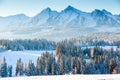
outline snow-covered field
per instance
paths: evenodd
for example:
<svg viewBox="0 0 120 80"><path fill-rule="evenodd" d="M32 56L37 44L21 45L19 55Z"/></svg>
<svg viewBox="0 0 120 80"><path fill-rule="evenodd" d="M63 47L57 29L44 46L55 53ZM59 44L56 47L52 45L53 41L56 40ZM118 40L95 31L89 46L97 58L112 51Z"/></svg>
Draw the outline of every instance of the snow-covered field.
<svg viewBox="0 0 120 80"><path fill-rule="evenodd" d="M8 66L11 65L13 66L13 71L12 69L13 73L13 77L15 74L16 64L18 59L21 58L21 60L22 60L24 64L28 64L29 60L33 60L31 61L34 62L36 65L36 61L39 56L41 56L42 53L45 52L47 51L4 51L6 52L0 52L0 63L1 63L4 56L6 59L7 64ZM51 52L55 53L55 50L50 50L48 51L47 52L53 53Z"/></svg>
<svg viewBox="0 0 120 80"><path fill-rule="evenodd" d="M0 80L120 80L120 74L114 75L115 74L111 75L64 75L50 76L38 76L24 77L19 77L5 78L0 78Z"/></svg>

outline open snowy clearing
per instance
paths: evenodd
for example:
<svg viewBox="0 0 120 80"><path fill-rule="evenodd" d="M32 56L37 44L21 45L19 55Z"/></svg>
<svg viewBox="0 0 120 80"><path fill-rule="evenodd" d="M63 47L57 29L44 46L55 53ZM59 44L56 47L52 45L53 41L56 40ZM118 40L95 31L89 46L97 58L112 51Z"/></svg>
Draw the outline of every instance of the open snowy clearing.
<svg viewBox="0 0 120 80"><path fill-rule="evenodd" d="M5 78L0 78L0 80L120 80L120 74L116 74L118 75L112 74L114 75L64 75L50 76L38 76L24 77L19 77Z"/></svg>

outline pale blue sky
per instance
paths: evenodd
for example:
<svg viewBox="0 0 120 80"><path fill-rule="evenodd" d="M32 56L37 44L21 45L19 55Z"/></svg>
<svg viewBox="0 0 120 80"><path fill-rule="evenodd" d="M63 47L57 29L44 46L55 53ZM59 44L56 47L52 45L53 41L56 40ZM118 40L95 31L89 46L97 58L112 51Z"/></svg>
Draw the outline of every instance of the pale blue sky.
<svg viewBox="0 0 120 80"><path fill-rule="evenodd" d="M69 5L70 5L78 9L86 12L90 12L94 10L95 9L106 9L108 11L112 12L114 14L120 14L120 0L0 0L0 16L5 16L18 14L23 13L29 16L33 16L37 14L42 10L48 7L49 7L53 10L61 11L62 10L68 6Z"/></svg>

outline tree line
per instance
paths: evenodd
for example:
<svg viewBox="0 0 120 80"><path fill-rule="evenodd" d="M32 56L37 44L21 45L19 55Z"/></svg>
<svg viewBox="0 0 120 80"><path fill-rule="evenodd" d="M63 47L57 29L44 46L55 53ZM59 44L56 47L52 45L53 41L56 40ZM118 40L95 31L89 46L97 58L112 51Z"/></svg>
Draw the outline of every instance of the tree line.
<svg viewBox="0 0 120 80"><path fill-rule="evenodd" d="M50 41L43 39L39 39L29 40L25 39L27 40L0 40L0 46L5 49L8 50L16 51L27 50L55 50L56 47L56 43L54 41Z"/></svg>

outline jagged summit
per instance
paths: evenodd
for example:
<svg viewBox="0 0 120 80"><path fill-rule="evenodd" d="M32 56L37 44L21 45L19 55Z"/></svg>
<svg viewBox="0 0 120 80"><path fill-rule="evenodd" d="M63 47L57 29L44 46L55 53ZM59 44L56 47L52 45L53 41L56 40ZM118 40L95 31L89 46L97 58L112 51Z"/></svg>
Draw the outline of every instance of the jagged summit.
<svg viewBox="0 0 120 80"><path fill-rule="evenodd" d="M50 9L49 7L45 9L41 12L48 12L52 11L51 8Z"/></svg>
<svg viewBox="0 0 120 80"><path fill-rule="evenodd" d="M91 12L91 14L99 16L97 15L105 15L103 14L107 15L111 15L113 14L104 9L100 10L99 9L95 9L95 10Z"/></svg>
<svg viewBox="0 0 120 80"><path fill-rule="evenodd" d="M74 10L75 8L69 5L68 4L67 8L64 9L66 10Z"/></svg>
<svg viewBox="0 0 120 80"><path fill-rule="evenodd" d="M104 13L104 12L98 9L95 9L94 12L93 10L91 14L94 15L98 15L96 16L100 15L103 15Z"/></svg>
<svg viewBox="0 0 120 80"><path fill-rule="evenodd" d="M43 9L41 12L36 15L37 16L43 14L45 14L53 11L48 7L48 8Z"/></svg>
<svg viewBox="0 0 120 80"><path fill-rule="evenodd" d="M63 12L67 12L71 11L72 12L81 13L83 12L77 9L72 6L68 5L70 6L66 6L68 7L64 9Z"/></svg>
<svg viewBox="0 0 120 80"><path fill-rule="evenodd" d="M111 15L113 14L107 11L108 10L103 9L102 12L106 13L105 14Z"/></svg>

